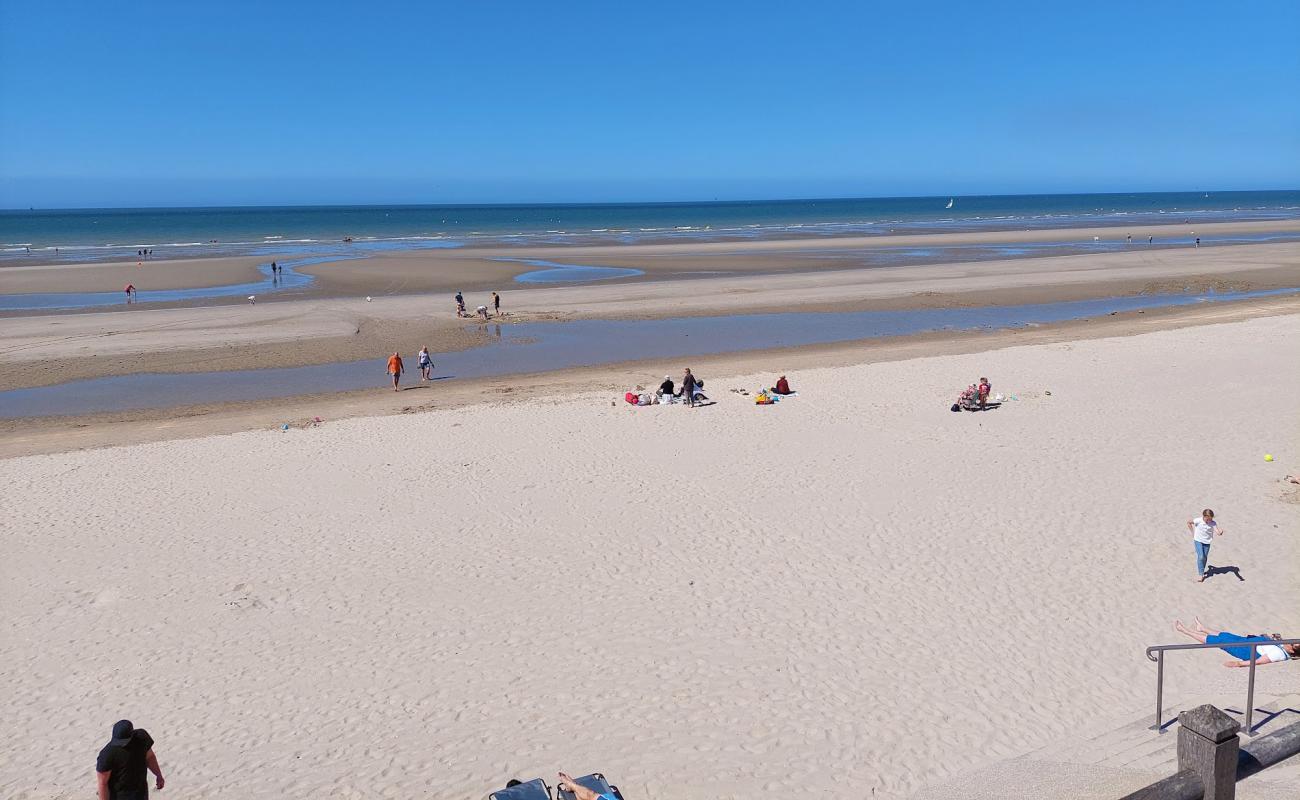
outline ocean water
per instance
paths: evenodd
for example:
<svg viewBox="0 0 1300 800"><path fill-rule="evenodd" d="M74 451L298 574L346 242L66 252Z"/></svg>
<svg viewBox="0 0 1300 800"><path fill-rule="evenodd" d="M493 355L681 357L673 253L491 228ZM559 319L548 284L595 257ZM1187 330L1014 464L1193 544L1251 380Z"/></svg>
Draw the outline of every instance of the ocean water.
<svg viewBox="0 0 1300 800"><path fill-rule="evenodd" d="M153 249L155 258L232 255L281 256L464 246L470 244L609 243L863 234L1130 225L1149 223L1300 219L1300 191L1023 195L632 204L462 205L185 208L157 209L0 210L0 263L131 259L139 249Z"/></svg>

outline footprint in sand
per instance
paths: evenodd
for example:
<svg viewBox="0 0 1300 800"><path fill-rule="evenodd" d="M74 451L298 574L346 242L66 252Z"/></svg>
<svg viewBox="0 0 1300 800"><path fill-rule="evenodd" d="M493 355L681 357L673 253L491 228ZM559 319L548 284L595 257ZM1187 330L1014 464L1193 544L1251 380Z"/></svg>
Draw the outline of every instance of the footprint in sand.
<svg viewBox="0 0 1300 800"><path fill-rule="evenodd" d="M91 601L91 606L102 606L111 604L117 602L120 597L120 591L111 588L100 591Z"/></svg>
<svg viewBox="0 0 1300 800"><path fill-rule="evenodd" d="M233 599L227 601L226 606L241 610L247 610L264 608L265 604L253 593L251 585L246 583L241 583L235 585L228 594L234 595Z"/></svg>

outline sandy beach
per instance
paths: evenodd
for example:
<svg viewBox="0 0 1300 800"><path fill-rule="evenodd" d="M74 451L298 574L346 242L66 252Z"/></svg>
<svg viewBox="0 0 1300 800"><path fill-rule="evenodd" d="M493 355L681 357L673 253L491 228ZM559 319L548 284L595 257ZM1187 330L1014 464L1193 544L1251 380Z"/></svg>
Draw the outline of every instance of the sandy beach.
<svg viewBox="0 0 1300 800"><path fill-rule="evenodd" d="M898 798L922 784L1045 744L1103 706L1135 717L1149 706L1153 675L1141 648L1174 639L1169 620L1195 614L1233 629L1300 631L1298 494L1279 480L1299 465L1300 316L1293 313L1125 336L788 372L800 396L763 409L728 388L754 389L776 377L766 370L715 381L716 406L632 408L601 392L562 392L506 403L0 461L9 504L0 524L3 714L22 735L0 754L0 795L22 799L88 792L92 746L123 715L151 731L172 792L189 797L480 797L509 778L600 769L637 798L744 798L796 790ZM1196 585L1185 519L1210 504L1229 533L1213 547L1210 562L1240 569ZM1166 690L1178 701L1243 676L1207 652L1172 663ZM985 414L949 414L953 393L982 373L1017 400ZM1300 690L1294 666L1261 668L1260 692Z"/></svg>

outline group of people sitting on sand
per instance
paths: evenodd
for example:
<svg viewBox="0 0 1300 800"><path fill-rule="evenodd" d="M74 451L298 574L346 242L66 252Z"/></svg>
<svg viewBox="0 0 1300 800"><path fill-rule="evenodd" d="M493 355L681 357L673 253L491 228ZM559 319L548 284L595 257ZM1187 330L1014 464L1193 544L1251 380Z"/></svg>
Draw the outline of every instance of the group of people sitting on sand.
<svg viewBox="0 0 1300 800"><path fill-rule="evenodd" d="M666 375L655 394L653 402L663 404L669 404L679 399L692 409L697 403L709 400L703 390L704 385L703 381L695 376L689 368L685 368L681 383L677 386L671 377Z"/></svg>

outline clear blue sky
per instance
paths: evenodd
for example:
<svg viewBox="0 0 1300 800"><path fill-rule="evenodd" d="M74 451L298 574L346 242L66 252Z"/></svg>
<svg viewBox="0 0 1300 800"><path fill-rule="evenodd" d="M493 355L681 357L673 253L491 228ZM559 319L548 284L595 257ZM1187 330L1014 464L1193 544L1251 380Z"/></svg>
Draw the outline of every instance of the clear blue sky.
<svg viewBox="0 0 1300 800"><path fill-rule="evenodd" d="M311 203L638 200L1300 187L1300 2L1034 3L605 2L459 0L455 2L243 2L0 0L0 207Z"/></svg>

